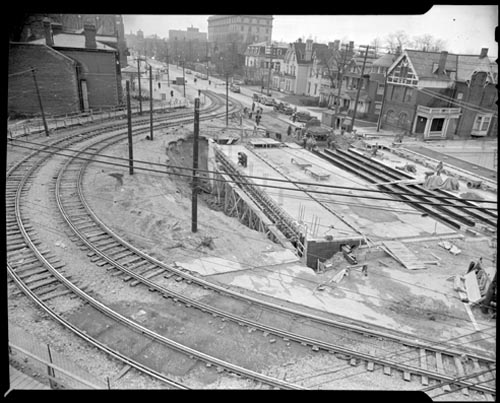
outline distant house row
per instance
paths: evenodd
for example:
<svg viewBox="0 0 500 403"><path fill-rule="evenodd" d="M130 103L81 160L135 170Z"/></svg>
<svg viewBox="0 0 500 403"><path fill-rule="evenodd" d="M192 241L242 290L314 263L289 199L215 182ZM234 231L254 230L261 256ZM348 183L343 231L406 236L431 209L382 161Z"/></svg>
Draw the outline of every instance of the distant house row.
<svg viewBox="0 0 500 403"><path fill-rule="evenodd" d="M478 55L459 55L446 52L433 52L410 50L378 56L373 51L354 50L354 43L350 42L341 48L339 40L325 44L299 40L294 43L263 42L249 45L245 54L245 74L249 82L286 93L317 97L320 106L331 108L331 125L336 128L349 126L352 122L352 116L356 108L356 118L377 122L380 128L406 133L421 134L426 139L476 136L496 136L497 124L497 94L496 90L498 67L487 55L487 49L482 49Z"/></svg>

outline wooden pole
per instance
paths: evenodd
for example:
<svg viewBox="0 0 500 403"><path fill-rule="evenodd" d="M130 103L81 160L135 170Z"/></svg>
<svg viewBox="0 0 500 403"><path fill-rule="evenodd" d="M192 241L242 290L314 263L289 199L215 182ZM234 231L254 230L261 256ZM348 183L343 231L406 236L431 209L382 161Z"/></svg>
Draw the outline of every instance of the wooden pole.
<svg viewBox="0 0 500 403"><path fill-rule="evenodd" d="M192 226L191 230L193 233L197 232L197 203L198 181L198 151L199 129L199 113L200 99L195 97L194 123L193 151L193 167L192 190Z"/></svg>
<svg viewBox="0 0 500 403"><path fill-rule="evenodd" d="M142 99L141 88L141 84L140 65L140 60L138 57L137 61L138 77L139 101L139 114L142 115L142 110L143 112L142 105Z"/></svg>
<svg viewBox="0 0 500 403"><path fill-rule="evenodd" d="M149 82L150 98L150 140L153 140L153 95L152 76L152 68L150 64L149 68L149 72L150 78Z"/></svg>
<svg viewBox="0 0 500 403"><path fill-rule="evenodd" d="M355 121L358 103L362 84L363 78L366 62L367 57L370 46L366 46L366 49L363 61L362 69L360 75L360 79L358 83L358 87L356 97L353 114L349 132L353 131Z"/></svg>
<svg viewBox="0 0 500 403"><path fill-rule="evenodd" d="M41 113L45 132L47 137L48 135L49 137L49 132L44 112L40 93L37 81L35 70L34 68L31 68L32 73L35 85L37 96Z"/></svg>
<svg viewBox="0 0 500 403"><path fill-rule="evenodd" d="M126 81L126 86L127 106L127 110L128 132L128 137L129 159L129 174L133 176L133 155L132 132L132 121L131 116L130 93L130 86L129 81Z"/></svg>

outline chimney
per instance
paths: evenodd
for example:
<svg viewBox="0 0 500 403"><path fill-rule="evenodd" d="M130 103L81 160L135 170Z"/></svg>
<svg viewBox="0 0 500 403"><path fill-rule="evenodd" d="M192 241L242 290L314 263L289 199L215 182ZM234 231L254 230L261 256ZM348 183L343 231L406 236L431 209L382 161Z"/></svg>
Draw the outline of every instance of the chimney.
<svg viewBox="0 0 500 403"><path fill-rule="evenodd" d="M62 33L63 29L63 27L61 23L52 23L51 26L53 35L56 35Z"/></svg>
<svg viewBox="0 0 500 403"><path fill-rule="evenodd" d="M48 19L44 19L43 22L43 26L46 44L48 46L52 46L54 45L52 29L51 28L51 21Z"/></svg>
<svg viewBox="0 0 500 403"><path fill-rule="evenodd" d="M94 49L96 49L97 45L96 44L96 29L94 25L86 24L84 26L85 44L85 48Z"/></svg>
<svg viewBox="0 0 500 403"><path fill-rule="evenodd" d="M444 74L446 62L448 54L448 52L446 51L442 51L440 56L437 73L440 74Z"/></svg>
<svg viewBox="0 0 500 403"><path fill-rule="evenodd" d="M482 48L479 56L480 59L487 57L488 52L488 48Z"/></svg>
<svg viewBox="0 0 500 403"><path fill-rule="evenodd" d="M312 57L313 41L312 39L308 39L306 40L305 53L305 58L304 56L305 61L310 61Z"/></svg>

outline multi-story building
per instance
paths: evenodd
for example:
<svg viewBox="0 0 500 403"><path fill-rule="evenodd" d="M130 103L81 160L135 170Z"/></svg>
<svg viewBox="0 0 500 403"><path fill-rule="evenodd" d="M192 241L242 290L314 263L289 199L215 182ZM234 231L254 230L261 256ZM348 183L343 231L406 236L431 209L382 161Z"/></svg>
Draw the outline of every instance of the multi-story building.
<svg viewBox="0 0 500 403"><path fill-rule="evenodd" d="M213 15L208 18L208 37L211 59L217 67L220 72L224 71L229 72L242 71L245 63L245 52L248 45L252 43L267 42L272 40L272 25L273 17L269 15Z"/></svg>
<svg viewBox="0 0 500 403"><path fill-rule="evenodd" d="M200 32L198 28L192 26L187 28L187 30L169 30L169 36L168 38L170 42L175 39L180 40L184 40L188 41L197 40L203 42L207 42L207 32Z"/></svg>
<svg viewBox="0 0 500 403"><path fill-rule="evenodd" d="M496 87L498 70L497 65L487 57L487 49L483 49L479 55L461 55L455 54L409 50L405 50L387 71L387 86L384 97L380 124L382 128L422 135L424 139L434 139L475 136L496 135L497 117L497 92Z"/></svg>
<svg viewBox="0 0 500 403"><path fill-rule="evenodd" d="M255 43L248 45L248 46L245 52L245 80L250 83L264 86L268 86L268 80L271 80L272 74L280 71L280 66L288 48L288 44L277 42L271 42L266 42Z"/></svg>
<svg viewBox="0 0 500 403"><path fill-rule="evenodd" d="M298 95L307 95L308 89L308 81L313 63L313 54L327 51L328 46L325 44L314 43L312 39L308 39L305 43L301 39L290 44L281 64L279 73L273 75L273 88L283 92L286 92Z"/></svg>
<svg viewBox="0 0 500 403"><path fill-rule="evenodd" d="M219 44L231 42L236 35L244 44L270 41L272 38L272 25L273 17L270 15L213 15L208 18L208 38L209 42Z"/></svg>
<svg viewBox="0 0 500 403"><path fill-rule="evenodd" d="M84 25L83 34L62 32L59 24L52 24L48 19L43 22L45 38L25 42L11 42L9 48L9 77L8 86L9 98L8 107L9 113L14 113L31 115L40 113L36 89L30 69L34 67L39 90L45 113L55 115L79 112L91 109L112 108L122 104L123 102L119 53L116 49L97 40L96 29L93 25ZM57 27L54 33L52 26Z"/></svg>

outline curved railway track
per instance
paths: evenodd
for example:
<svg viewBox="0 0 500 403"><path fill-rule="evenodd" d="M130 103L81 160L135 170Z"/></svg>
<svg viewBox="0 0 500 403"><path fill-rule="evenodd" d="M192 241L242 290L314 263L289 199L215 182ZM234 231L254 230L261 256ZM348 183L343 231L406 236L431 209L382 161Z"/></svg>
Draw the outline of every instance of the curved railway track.
<svg viewBox="0 0 500 403"><path fill-rule="evenodd" d="M56 186L56 196L59 207L74 235L73 240L81 246L90 249L89 256L96 264L110 267L132 285L142 284L157 291L163 295L216 316L220 316L242 325L281 337L285 340L292 340L312 347L314 351L321 350L340 353L366 362L368 371L373 370L375 364L401 371L406 378L407 374L421 375L424 385L430 379L479 390L485 393L496 393L493 388L486 386L481 387L468 380L455 379L465 373L458 365L454 375L444 373L442 364L436 359L436 369L428 369L424 362L434 360L425 358L433 354L454 362L463 352L457 351L450 355L448 349L441 350L420 344L413 345L420 357L420 366L414 366L360 352L331 342L323 341L267 325L221 310L174 292L153 281L159 275L184 279L186 283L212 290L219 294L223 293L242 300L244 304L264 306L282 314L305 317L303 313L246 297L210 283L170 266L166 265L143 253L113 234L91 211L84 203L84 194L81 187L81 181L86 163L81 163L82 159L74 158L67 162L58 176ZM57 295L72 288L70 283L62 281L64 276L53 273L48 274L38 271L39 281L45 281L49 284L61 283L60 290L50 290ZM16 221L23 235L9 237L13 242L8 243L8 250L17 251L21 249L21 239L35 239L35 234L28 234L29 225ZM34 263L41 261L45 267L57 268L57 261L51 261L50 250L46 256L32 244L30 250L37 249L38 256L26 258ZM364 328L344 325L346 330L369 338L384 336L387 341L392 338L379 332L373 332ZM472 357L475 373L491 368L493 361L485 357ZM26 282L20 277L15 268L8 265L9 273L19 285L34 293L39 287L30 287L30 281ZM207 362L237 373L240 369L219 361L212 361L202 354L196 356L196 352L190 351L187 353ZM261 380L277 387L297 387L289 383L278 380L271 380L264 376ZM329 327L340 327L339 323L312 316L306 317ZM16 186L11 182L9 188L18 190L19 195L26 191L23 186ZM115 139L107 139L107 145L98 140L100 149L115 143ZM401 343L401 338L393 337L394 342ZM51 299L42 295L39 301ZM11 229L15 229L15 224L11 221ZM78 201L73 197L69 195L78 195ZM10 173L9 178L17 177ZM256 374L246 373L252 377Z"/></svg>
<svg viewBox="0 0 500 403"><path fill-rule="evenodd" d="M42 309L53 318L70 330L110 355L139 370L176 388L187 388L182 384L174 381L159 372L150 369L138 361L134 360L107 346L94 337L88 335L85 330L78 329L67 320L62 313L58 313L56 305L51 307L49 301L54 298L69 293L80 298L85 303L89 304L108 318L119 323L168 347L179 351L193 359L202 360L210 366L214 365L219 369L223 368L228 371L246 376L251 379L264 384L280 388L298 388L292 384L245 369L195 350L162 336L121 315L85 292L64 275L63 265L58 265L58 260L51 255L50 251L40 250L37 246L36 233L28 233L27 228L31 228L23 214L21 204L23 197L27 192L26 185L36 171L50 155L35 159L38 153L33 151L28 157L11 167L7 174L9 192L7 217L13 217L9 221L8 242L9 260L13 262L7 266L8 274L21 289L29 297ZM73 143L78 140L74 138L64 139L55 142L60 146L66 143ZM20 170L25 171L20 175L14 175Z"/></svg>
<svg viewBox="0 0 500 403"><path fill-rule="evenodd" d="M428 378L437 379L443 382L452 382L454 378L444 373L438 374L443 368L443 354L445 354L446 367L450 366L451 357L446 350L419 348L418 353L421 367L406 364L407 359L398 362L389 358L378 358L339 344L321 340L254 321L226 310L222 310L188 297L185 288L181 294L171 290L167 286L161 285L162 281L154 280L161 277L178 281L181 277L186 283L200 286L218 293L228 294L232 298L231 303L223 303L224 307L234 305L236 297L247 304L249 298L224 289L149 257L113 233L91 210L85 201L85 196L81 184L83 174L88 161L75 158L69 161L58 177L56 194L61 212L81 244L86 246L89 250L88 254L97 265L106 266L125 281L134 286L141 283L150 290L155 290L164 296L217 317L222 317L251 330L257 330L280 337L287 341L291 340L312 347L313 351L321 350L349 356L366 362L369 371L375 364L401 371L406 376L410 374L420 375L425 385ZM474 357L477 363L484 363L480 369L490 371L488 359ZM436 370L429 370L423 362L436 360ZM274 311L284 310L273 304L266 304ZM263 305L259 300L251 300L252 305ZM290 314L303 316L301 312L294 311ZM462 367L457 367L457 375L461 373ZM473 382L461 384L474 387ZM70 195L78 195L78 200ZM108 147L107 143L99 147ZM229 168L226 160L225 169ZM69 204L66 208L64 199ZM480 390L491 391L487 388ZM243 312L243 308L236 310ZM461 353L456 353L455 358ZM234 171L230 171L234 176Z"/></svg>

